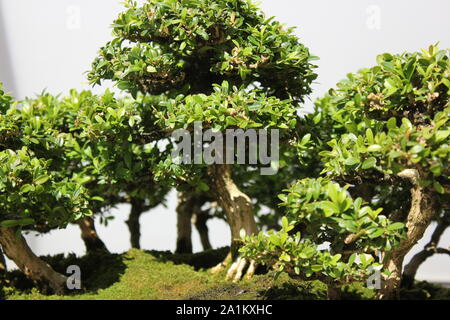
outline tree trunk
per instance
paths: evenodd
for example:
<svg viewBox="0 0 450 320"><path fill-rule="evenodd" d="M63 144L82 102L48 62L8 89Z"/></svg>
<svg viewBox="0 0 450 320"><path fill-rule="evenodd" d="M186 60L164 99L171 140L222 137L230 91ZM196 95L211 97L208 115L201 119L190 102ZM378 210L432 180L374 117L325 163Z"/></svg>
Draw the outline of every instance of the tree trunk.
<svg viewBox="0 0 450 320"><path fill-rule="evenodd" d="M37 284L42 284L49 287L57 294L64 294L65 291L67 278L61 274L54 271L51 266L47 264L34 254L29 247L21 234L16 235L16 229L4 227L0 227L0 242L7 257L15 262L18 267L26 276Z"/></svg>
<svg viewBox="0 0 450 320"><path fill-rule="evenodd" d="M248 236L257 233L258 231L253 213L253 206L250 198L237 187L232 178L232 174L230 165L222 164L216 164L210 167L210 172L211 180L210 185L211 189L215 195L218 202L224 211L226 218L231 230L231 251L234 261L238 254L238 249L240 245L239 239L242 228Z"/></svg>
<svg viewBox="0 0 450 320"><path fill-rule="evenodd" d="M87 253L92 253L101 251L104 252L109 252L106 246L102 240L101 240L96 231L94 219L90 217L88 217L76 222L80 226L81 232L81 236L85 244Z"/></svg>
<svg viewBox="0 0 450 320"><path fill-rule="evenodd" d="M145 211L145 201L140 199L134 199L134 197L131 201L131 209L129 217L126 222L130 233L130 237L131 247L137 249L141 249L140 242L141 235L140 224L140 217Z"/></svg>
<svg viewBox="0 0 450 320"><path fill-rule="evenodd" d="M439 210L438 202L436 197L433 192L427 189L423 189L419 184L419 174L417 170L413 169L407 169L398 174L401 177L407 179L412 183L411 194L411 206L406 220L407 234L406 238L401 241L398 247L391 251L386 253L384 257L384 268L391 274L385 277L383 286L378 295L379 299L395 299L399 298L399 292L402 276L402 269L404 257L417 242L422 238L424 233Z"/></svg>
<svg viewBox="0 0 450 320"><path fill-rule="evenodd" d="M193 191L189 191L185 192L178 192L178 204L176 209L177 215L177 236L176 253L191 253L193 252L191 236L192 236L192 231L191 220L195 204L195 197Z"/></svg>
<svg viewBox="0 0 450 320"><path fill-rule="evenodd" d="M430 257L439 251L438 245L441 237L445 230L449 227L450 223L445 218L439 221L432 235L431 239L429 243L425 245L424 249L415 255L413 257L410 262L406 265L403 273L402 286L409 288L413 286L416 274L419 267Z"/></svg>
<svg viewBox="0 0 450 320"><path fill-rule="evenodd" d="M202 213L201 208L197 208L196 212L193 217L193 221L196 228L200 236L200 238L202 245L204 251L212 249L209 238L209 233L207 223L209 217L207 212L203 212Z"/></svg>
<svg viewBox="0 0 450 320"><path fill-rule="evenodd" d="M0 274L6 273L7 269L5 258L3 254L3 252L1 246L0 247Z"/></svg>

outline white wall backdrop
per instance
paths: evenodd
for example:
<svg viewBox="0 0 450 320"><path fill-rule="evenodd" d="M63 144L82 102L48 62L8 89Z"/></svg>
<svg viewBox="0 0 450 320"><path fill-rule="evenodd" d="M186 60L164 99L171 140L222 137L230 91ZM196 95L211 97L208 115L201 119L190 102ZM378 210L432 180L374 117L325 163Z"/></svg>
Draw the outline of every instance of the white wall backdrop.
<svg viewBox="0 0 450 320"><path fill-rule="evenodd" d="M299 0L261 0L261 5L265 12L290 26L296 26L298 35L314 54L320 57L318 70L319 76L311 100L323 94L348 73L374 64L376 55L385 52L399 53L405 51L415 51L440 41L442 48L450 48L450 1L446 0L317 0L313 1ZM6 89L19 99L39 93L44 89L52 93L66 93L71 88L88 89L84 72L88 70L98 48L111 38L109 26L122 8L119 0L0 0L0 81L4 82ZM174 213L176 198L172 193L167 208L160 207L144 215L141 220L143 234L141 244L146 249L171 250L175 249L175 235L176 218ZM76 227L71 227L43 236L28 235L28 239L33 249L39 254L50 254L64 252L84 253L84 247ZM115 219L107 228L99 227L99 233L112 252L123 252L129 248L129 236L125 223L129 207L124 205L112 211ZM429 259L419 271L419 279L450 282L450 259L445 256L436 256ZM212 242L215 247L227 245L229 241L228 227L221 220L211 220L209 224ZM194 230L194 248L197 252L201 248L198 236ZM442 245L448 246L450 242L450 231L442 238ZM418 245L419 249L431 234L429 229L426 236ZM101 92L104 88L95 87L95 92ZM310 100L305 106L308 110L312 104Z"/></svg>

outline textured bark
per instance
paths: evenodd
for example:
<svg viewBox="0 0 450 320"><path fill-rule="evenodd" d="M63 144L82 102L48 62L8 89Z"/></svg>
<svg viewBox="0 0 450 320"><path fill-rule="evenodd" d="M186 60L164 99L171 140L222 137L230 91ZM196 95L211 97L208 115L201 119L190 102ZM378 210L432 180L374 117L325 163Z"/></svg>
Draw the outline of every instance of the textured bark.
<svg viewBox="0 0 450 320"><path fill-rule="evenodd" d="M1 246L0 247L0 274L4 273L8 270L7 269L5 258L3 254L3 252Z"/></svg>
<svg viewBox="0 0 450 320"><path fill-rule="evenodd" d="M16 230L13 228L0 227L0 243L7 257L13 261L26 276L37 284L50 287L56 294L64 294L67 280L65 276L54 271L51 266L47 264L35 255L30 249L22 235L20 234L16 237Z"/></svg>
<svg viewBox="0 0 450 320"><path fill-rule="evenodd" d="M212 247L209 238L209 232L207 224L208 218L209 220L208 212L204 212L196 205L196 210L192 218L194 224L200 236L200 238L203 250L208 250L212 249Z"/></svg>
<svg viewBox="0 0 450 320"><path fill-rule="evenodd" d="M96 231L94 219L90 217L87 217L77 222L80 228L81 232L81 236L85 244L87 253L92 253L101 251L108 252L107 248L103 241L101 240Z"/></svg>
<svg viewBox="0 0 450 320"><path fill-rule="evenodd" d="M405 266L403 274L402 285L407 288L411 288L414 283L415 278L418 268L430 257L436 253L446 253L450 254L450 251L446 252L446 248L437 248L441 237L445 231L450 225L450 221L444 219L439 221L433 233L429 243L425 245L424 249L415 255L413 257L409 263Z"/></svg>
<svg viewBox="0 0 450 320"><path fill-rule="evenodd" d="M232 238L231 243L231 250L234 260L237 256L237 252L239 245L240 232L242 228L248 236L257 233L258 231L253 214L253 206L250 198L239 189L232 179L231 168L229 165L221 164L217 164L210 167L210 173L211 179L210 186L219 204L222 208L225 214L226 218L231 230L231 234Z"/></svg>
<svg viewBox="0 0 450 320"><path fill-rule="evenodd" d="M140 249L140 240L141 236L140 223L140 218L142 214L146 211L145 205L145 201L140 199L131 199L131 208L129 217L126 223L128 227L130 234L130 240L132 248Z"/></svg>
<svg viewBox="0 0 450 320"><path fill-rule="evenodd" d="M178 192L178 204L176 209L177 215L177 236L176 253L192 253L193 250L191 237L192 233L191 219L193 214L193 210L195 203L195 197L193 192L188 191L184 192Z"/></svg>
<svg viewBox="0 0 450 320"><path fill-rule="evenodd" d="M407 179L412 183L411 194L411 206L406 220L407 234L406 238L401 241L399 246L393 250L385 254L384 261L384 268L391 274L385 277L383 285L378 295L379 299L398 299L402 276L402 269L404 257L417 242L422 238L424 233L432 221L434 217L438 212L438 202L434 193L428 189L424 189L418 184L419 176L418 170L412 169L408 169L403 171L398 175L402 178Z"/></svg>

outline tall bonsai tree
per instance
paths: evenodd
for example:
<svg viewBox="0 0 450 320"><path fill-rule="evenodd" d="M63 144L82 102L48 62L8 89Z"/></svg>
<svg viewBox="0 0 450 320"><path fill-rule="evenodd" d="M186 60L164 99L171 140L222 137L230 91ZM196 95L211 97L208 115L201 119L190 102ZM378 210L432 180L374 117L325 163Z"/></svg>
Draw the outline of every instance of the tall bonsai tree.
<svg viewBox="0 0 450 320"><path fill-rule="evenodd" d="M316 77L308 50L299 41L291 29L287 29L271 18L267 19L252 2L240 0L194 1L148 0L141 7L134 1L126 1L127 10L119 15L113 26L114 39L103 47L94 63L89 77L92 83L100 84L102 80L114 80L120 89L126 90L135 96L140 92L148 96L148 108L153 109L161 131L168 135L175 130L181 128L192 130L194 122L201 122L204 129L214 128L218 131L234 128L248 129L253 128L283 128L282 139L287 140L296 124L296 109L310 91L310 84ZM223 210L231 229L233 261L237 259L238 238L242 229L248 234L253 234L257 231L251 199L238 188L233 177L233 166L228 164L200 165L180 165L168 158L161 167L161 176L172 176L178 185L186 183L211 193ZM239 278L248 261L239 258L230 270L229 276Z"/></svg>
<svg viewBox="0 0 450 320"><path fill-rule="evenodd" d="M370 274L366 271L382 268L383 282L378 297L383 298L396 298L400 287L404 257L423 235L433 219L446 221L448 217L449 190L449 146L450 124L449 119L450 67L448 50L439 51L435 46L418 53L407 53L400 55L382 54L377 59L378 65L350 75L325 97L317 102L318 111L303 120L303 125L312 135L312 150L318 151L324 167L323 177L316 180L301 180L281 197L284 206L290 208L282 232L246 238L245 256L273 265L280 271L286 271L294 277L323 280L331 287L332 297L336 297L336 290L332 289L348 282L361 281ZM329 242L330 250L319 250L317 246Z"/></svg>

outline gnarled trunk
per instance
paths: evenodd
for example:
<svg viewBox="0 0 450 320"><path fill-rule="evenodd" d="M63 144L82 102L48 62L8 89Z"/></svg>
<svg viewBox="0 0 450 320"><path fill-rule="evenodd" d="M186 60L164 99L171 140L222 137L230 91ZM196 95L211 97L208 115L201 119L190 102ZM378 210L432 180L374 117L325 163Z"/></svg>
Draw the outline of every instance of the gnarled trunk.
<svg viewBox="0 0 450 320"><path fill-rule="evenodd" d="M36 256L29 247L21 234L16 235L16 229L4 227L0 227L0 243L7 257L16 263L20 270L30 279L36 283L48 286L57 294L64 294L67 280L65 276L54 271L52 267Z"/></svg>
<svg viewBox="0 0 450 320"><path fill-rule="evenodd" d="M178 192L178 204L176 209L177 215L177 234L176 253L192 253L193 250L191 237L192 233L191 219L194 212L195 198L194 193L190 191L184 192Z"/></svg>
<svg viewBox="0 0 450 320"><path fill-rule="evenodd" d="M226 218L231 230L231 234L232 238L231 243L231 251L233 258L237 257L239 245L240 231L243 229L247 235L251 235L257 233L258 231L253 213L253 206L250 198L239 189L232 179L232 174L230 165L222 164L216 164L211 166L209 171L211 179L210 186L219 204L224 211Z"/></svg>
<svg viewBox="0 0 450 320"><path fill-rule="evenodd" d="M140 249L140 240L141 236L140 223L140 216L146 211L145 204L145 200L139 199L134 199L134 197L131 201L131 208L129 217L126 222L128 226L130 234L130 240L132 248Z"/></svg>
<svg viewBox="0 0 450 320"><path fill-rule="evenodd" d="M3 252L1 246L0 247L0 274L4 273L8 270L7 269L5 258L3 254Z"/></svg>
<svg viewBox="0 0 450 320"><path fill-rule="evenodd" d="M92 253L101 251L104 252L109 252L106 246L102 240L101 240L96 231L94 219L90 217L87 217L77 222L80 228L81 232L81 237L85 244L87 253Z"/></svg>
<svg viewBox="0 0 450 320"><path fill-rule="evenodd" d="M441 236L450 225L450 221L445 219L441 219L438 223L431 237L431 240L425 245L424 249L415 255L413 257L409 263L405 266L403 274L402 285L407 288L411 288L413 286L416 274L419 267L430 257L436 253L450 254L450 249L442 248L438 248L438 246Z"/></svg>
<svg viewBox="0 0 450 320"><path fill-rule="evenodd" d="M207 212L200 211L202 210L196 206L196 212L193 216L192 219L195 226L200 236L201 243L203 248L203 250L208 250L212 249L209 238L209 232L207 224L209 217Z"/></svg>
<svg viewBox="0 0 450 320"><path fill-rule="evenodd" d="M422 188L419 184L419 172L414 169L406 169L399 174L399 176L410 181L413 186L411 189L411 206L406 220L407 234L406 239L403 239L398 247L391 251L386 253L384 259L384 267L390 274L384 280L383 286L378 295L379 299L398 299L402 276L402 269L404 257L416 243L420 240L436 214L438 213L438 202L434 193L427 189Z"/></svg>

